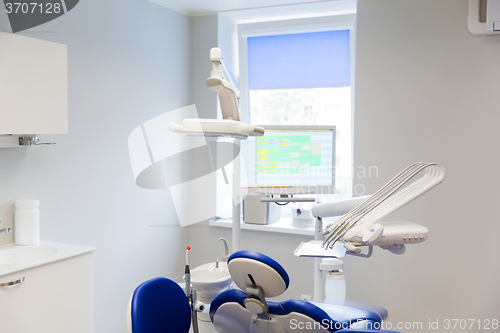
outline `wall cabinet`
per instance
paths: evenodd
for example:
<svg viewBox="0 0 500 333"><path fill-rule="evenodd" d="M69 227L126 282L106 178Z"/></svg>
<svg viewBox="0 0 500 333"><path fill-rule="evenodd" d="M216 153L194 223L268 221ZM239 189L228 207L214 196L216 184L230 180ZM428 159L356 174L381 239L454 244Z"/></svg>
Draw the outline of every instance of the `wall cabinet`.
<svg viewBox="0 0 500 333"><path fill-rule="evenodd" d="M80 255L35 267L0 276L0 282L12 281L25 277L24 282L17 285L0 288L0 332L17 333L93 333L93 270L92 253L86 253Z"/></svg>
<svg viewBox="0 0 500 333"><path fill-rule="evenodd" d="M0 134L68 134L68 102L67 49L66 45L59 44L13 34L0 32Z"/></svg>

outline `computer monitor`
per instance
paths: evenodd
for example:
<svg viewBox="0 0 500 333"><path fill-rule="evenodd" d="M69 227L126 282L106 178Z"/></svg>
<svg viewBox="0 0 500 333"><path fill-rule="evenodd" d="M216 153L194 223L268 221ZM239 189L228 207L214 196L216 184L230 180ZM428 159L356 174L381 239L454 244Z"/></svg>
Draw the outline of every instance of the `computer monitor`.
<svg viewBox="0 0 500 333"><path fill-rule="evenodd" d="M261 137L249 137L241 142L239 158L237 159L239 174L236 178L236 189L238 195L255 194L271 195L280 194L333 194L335 190L335 143L336 133L335 126L263 126L265 130L265 135Z"/></svg>

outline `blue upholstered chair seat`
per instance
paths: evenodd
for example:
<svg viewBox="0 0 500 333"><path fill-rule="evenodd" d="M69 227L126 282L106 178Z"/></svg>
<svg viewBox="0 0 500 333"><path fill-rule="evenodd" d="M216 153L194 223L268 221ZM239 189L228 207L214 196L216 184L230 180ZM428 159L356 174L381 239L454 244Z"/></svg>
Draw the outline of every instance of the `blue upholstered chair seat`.
<svg viewBox="0 0 500 333"><path fill-rule="evenodd" d="M373 306L365 309L348 303L343 306L324 303L317 303L294 299L278 302L269 301L256 294L259 287L265 296L276 296L282 293L288 288L290 281L288 275L282 266L271 258L259 253L251 251L240 251L232 254L228 261L228 267L233 280L238 287L246 291L236 289L225 291L212 301L210 309L210 319L219 333L288 333L299 332L318 333L339 332L350 333L361 332L365 333L374 332L381 333L385 331L378 330L386 312L384 308ZM256 307L252 304L262 304Z"/></svg>
<svg viewBox="0 0 500 333"><path fill-rule="evenodd" d="M281 302L276 302L268 301L268 316L272 318L276 318L280 325L286 329L288 327L291 332L300 331L300 327L304 327L303 331L308 331L304 320L304 316L317 323L316 328L323 332L334 332L349 328L352 324L362 320L365 327L380 327L381 319L380 315L372 311L341 306L329 306L336 311L329 314L314 303L296 299L292 299ZM217 326L225 326L230 327L235 331L227 331L232 333L241 332L245 332L245 326L250 327L253 316L253 314L245 308L244 301L247 297L246 293L240 290L234 289L221 294L211 303L210 312L210 318L219 330L220 333L225 332L224 328ZM226 313L234 313L234 316L224 316L231 319L217 317L216 314L223 305ZM232 322L236 317L238 321L245 317L247 322L246 324ZM348 333L354 333L356 330L349 329ZM370 332L366 329L361 332ZM379 333L384 331L374 330Z"/></svg>

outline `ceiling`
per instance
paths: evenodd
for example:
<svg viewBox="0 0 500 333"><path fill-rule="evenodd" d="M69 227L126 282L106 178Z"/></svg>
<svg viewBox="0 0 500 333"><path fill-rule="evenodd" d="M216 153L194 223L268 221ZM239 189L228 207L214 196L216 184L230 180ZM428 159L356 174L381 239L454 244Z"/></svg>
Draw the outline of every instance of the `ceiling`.
<svg viewBox="0 0 500 333"><path fill-rule="evenodd" d="M311 4L320 6L336 2L345 2L343 1L328 1L306 0L147 0L149 1L189 16L201 16L224 12L238 11L252 9L258 9L284 7L290 5L300 5Z"/></svg>

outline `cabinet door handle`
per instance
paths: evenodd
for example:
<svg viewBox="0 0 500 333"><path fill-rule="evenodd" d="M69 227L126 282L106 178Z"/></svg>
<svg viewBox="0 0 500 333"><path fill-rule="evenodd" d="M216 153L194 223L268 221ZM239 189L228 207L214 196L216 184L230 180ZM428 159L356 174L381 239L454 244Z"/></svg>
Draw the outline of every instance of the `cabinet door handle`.
<svg viewBox="0 0 500 333"><path fill-rule="evenodd" d="M23 277L17 280L12 281L4 283L0 283L0 287L12 286L15 285L23 283L25 279L25 277Z"/></svg>

